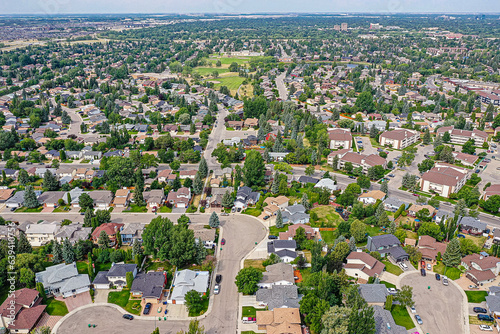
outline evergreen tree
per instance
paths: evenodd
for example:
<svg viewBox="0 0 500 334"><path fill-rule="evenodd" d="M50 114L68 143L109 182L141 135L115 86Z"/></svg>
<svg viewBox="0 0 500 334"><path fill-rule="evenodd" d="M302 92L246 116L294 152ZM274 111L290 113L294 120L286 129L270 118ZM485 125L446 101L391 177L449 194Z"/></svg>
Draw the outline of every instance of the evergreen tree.
<svg viewBox="0 0 500 334"><path fill-rule="evenodd" d="M275 172L272 185L271 188L271 192L274 194L278 194L279 190L279 175L278 171L275 171Z"/></svg>
<svg viewBox="0 0 500 334"><path fill-rule="evenodd" d="M196 194L201 194L203 191L203 181L200 172L197 172L193 183L193 192Z"/></svg>
<svg viewBox="0 0 500 334"><path fill-rule="evenodd" d="M86 227L91 227L92 223L92 218L94 218L93 210L91 208L87 208L85 212L84 218L84 222L83 226Z"/></svg>
<svg viewBox="0 0 500 334"><path fill-rule="evenodd" d="M65 124L69 124L71 123L71 119L67 112L65 111L63 111L61 118L62 123Z"/></svg>
<svg viewBox="0 0 500 334"><path fill-rule="evenodd" d="M134 239L132 246L132 257L134 258L138 255L142 255L142 249L140 244L138 240L136 239Z"/></svg>
<svg viewBox="0 0 500 334"><path fill-rule="evenodd" d="M386 194L388 193L388 184L386 180L385 180L381 183L381 187L380 190Z"/></svg>
<svg viewBox="0 0 500 334"><path fill-rule="evenodd" d="M177 175L172 184L172 188L175 192L176 191L182 187L181 181L179 175Z"/></svg>
<svg viewBox="0 0 500 334"><path fill-rule="evenodd" d="M221 205L226 208L228 208L232 207L234 202L231 194L229 191L225 191L227 192L223 195L221 202Z"/></svg>
<svg viewBox="0 0 500 334"><path fill-rule="evenodd" d="M388 228L388 232L389 234L393 234L393 236L396 232L396 228L397 229L396 225L394 221L391 221Z"/></svg>
<svg viewBox="0 0 500 334"><path fill-rule="evenodd" d="M281 210L278 210L276 218L276 223L275 221L276 228L281 229L279 228L283 228L284 225Z"/></svg>
<svg viewBox="0 0 500 334"><path fill-rule="evenodd" d="M355 252L357 250L356 241L354 237L352 235L351 238L349 240L349 248L351 252Z"/></svg>
<svg viewBox="0 0 500 334"><path fill-rule="evenodd" d="M110 246L110 241L109 237L105 231L101 231L98 241L99 248L104 249L108 249Z"/></svg>
<svg viewBox="0 0 500 334"><path fill-rule="evenodd" d="M19 184L23 186L26 186L28 184L29 180L29 176L26 170L22 169L19 170L18 180Z"/></svg>
<svg viewBox="0 0 500 334"><path fill-rule="evenodd" d="M220 223L219 218L216 212L212 212L212 213L209 219L209 225L211 228L215 228L219 227Z"/></svg>
<svg viewBox="0 0 500 334"><path fill-rule="evenodd" d="M382 214L385 212L384 206L381 202L377 207L375 211L375 216L378 220Z"/></svg>
<svg viewBox="0 0 500 334"><path fill-rule="evenodd" d="M37 284L36 282L36 288L39 293L40 297L41 297L43 302L46 302L47 296L46 298L46 294L43 283L38 282ZM50 334L50 331L49 332Z"/></svg>
<svg viewBox="0 0 500 334"><path fill-rule="evenodd" d="M304 193L301 200L301 204L304 206L307 211L311 209L311 205L309 201L309 199L307 193Z"/></svg>
<svg viewBox="0 0 500 334"><path fill-rule="evenodd" d="M52 254L53 256L52 261L54 264L58 264L62 262L63 261L63 257L61 245L56 241L54 241L54 243L52 245Z"/></svg>
<svg viewBox="0 0 500 334"><path fill-rule="evenodd" d="M44 188L50 191L54 191L58 189L59 187L59 182L54 174L53 174L48 170L46 170L45 174L44 172L43 184Z"/></svg>
<svg viewBox="0 0 500 334"><path fill-rule="evenodd" d="M36 208L40 206L40 204L34 191L33 187L31 185L27 185L29 186L26 186L24 194L24 206L28 208Z"/></svg>
<svg viewBox="0 0 500 334"><path fill-rule="evenodd" d="M427 128L424 134L423 139L423 143L427 145L428 144L430 144L432 139L431 140L431 135L429 129Z"/></svg>
<svg viewBox="0 0 500 334"><path fill-rule="evenodd" d="M143 206L145 205L144 196L143 198L144 186L144 179L141 168L138 168L136 173L135 174L135 184L134 199L134 203L138 206Z"/></svg>
<svg viewBox="0 0 500 334"><path fill-rule="evenodd" d="M70 241L66 238L63 242L62 250L62 254L64 261L66 264L73 263L75 260L75 253Z"/></svg>
<svg viewBox="0 0 500 334"><path fill-rule="evenodd" d="M20 231L19 234L19 238L16 249L16 253L19 254L26 253L30 253L32 252L32 248L24 232Z"/></svg>
<svg viewBox="0 0 500 334"><path fill-rule="evenodd" d="M460 244L458 239L454 237L450 242L447 247L445 252L442 257L443 264L448 267L457 267L461 262L461 258Z"/></svg>
<svg viewBox="0 0 500 334"><path fill-rule="evenodd" d="M202 157L199 164L199 172L202 178L206 178L208 175L208 166L206 161L204 157Z"/></svg>
<svg viewBox="0 0 500 334"><path fill-rule="evenodd" d="M338 169L339 163L339 159L338 155L335 155L333 158L332 165L332 169L333 167L334 171L337 171Z"/></svg>

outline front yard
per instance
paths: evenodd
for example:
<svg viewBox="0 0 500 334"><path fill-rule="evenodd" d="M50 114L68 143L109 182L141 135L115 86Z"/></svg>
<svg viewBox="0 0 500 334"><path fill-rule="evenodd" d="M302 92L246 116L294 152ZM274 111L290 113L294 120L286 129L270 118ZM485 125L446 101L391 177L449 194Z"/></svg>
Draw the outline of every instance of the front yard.
<svg viewBox="0 0 500 334"><path fill-rule="evenodd" d="M389 261L386 259L382 260L382 263L385 264L385 270L390 273L398 276L402 274L403 272L403 270L398 266L393 264Z"/></svg>
<svg viewBox="0 0 500 334"><path fill-rule="evenodd" d="M439 263L433 266L433 271L441 275L444 275L450 279L455 280L459 278L460 278L461 272L458 268L449 267L445 267L443 263Z"/></svg>
<svg viewBox="0 0 500 334"><path fill-rule="evenodd" d="M411 317L408 312L406 308L400 305L393 305L393 307L391 313L394 319L396 324L404 327L408 330L414 328L415 326Z"/></svg>
<svg viewBox="0 0 500 334"><path fill-rule="evenodd" d="M147 206L138 206L134 204L131 204L129 208L123 211L124 212L142 213L145 213L149 210L145 207Z"/></svg>
<svg viewBox="0 0 500 334"><path fill-rule="evenodd" d="M251 215L255 217L257 217L261 215L262 212L263 211L256 208L248 208L242 211L243 214Z"/></svg>
<svg viewBox="0 0 500 334"><path fill-rule="evenodd" d="M63 316L69 313L66 305L64 302L56 300L52 297L53 298L48 298L46 302L47 308L46 306L46 311L49 315L56 316Z"/></svg>
<svg viewBox="0 0 500 334"><path fill-rule="evenodd" d="M488 292L486 291L465 291L469 303L479 303L483 302L488 294Z"/></svg>
<svg viewBox="0 0 500 334"><path fill-rule="evenodd" d="M251 317L255 318L256 316L256 312L259 311L263 311L267 310L265 308L261 308L257 309L251 306L243 306L242 309L242 318L245 317Z"/></svg>
<svg viewBox="0 0 500 334"><path fill-rule="evenodd" d="M130 291L127 289L120 291L115 291L109 292L108 297L108 303L112 303L117 305L121 307L131 314L139 315L141 310L141 299L129 299L130 295Z"/></svg>
<svg viewBox="0 0 500 334"><path fill-rule="evenodd" d="M279 236L279 232L286 232L288 229L289 224L285 224L282 228L278 228L274 225L269 227L270 232L268 233L271 235Z"/></svg>
<svg viewBox="0 0 500 334"><path fill-rule="evenodd" d="M245 259L244 264L244 268L253 267L254 267L260 270L265 271L265 267L261 264L264 262L264 259Z"/></svg>

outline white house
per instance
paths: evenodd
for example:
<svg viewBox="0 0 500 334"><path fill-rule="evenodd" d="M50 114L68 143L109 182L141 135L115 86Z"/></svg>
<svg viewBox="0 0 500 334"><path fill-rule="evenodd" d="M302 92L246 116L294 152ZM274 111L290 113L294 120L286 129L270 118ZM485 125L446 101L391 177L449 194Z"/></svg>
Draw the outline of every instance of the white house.
<svg viewBox="0 0 500 334"><path fill-rule="evenodd" d="M26 229L25 233L28 240L33 247L38 247L43 245L55 239L56 234L60 228L60 223L56 222L50 222L44 221L38 224L29 224Z"/></svg>
<svg viewBox="0 0 500 334"><path fill-rule="evenodd" d="M67 298L90 290L90 282L88 274L78 274L76 262L69 264L59 264L51 267L47 267L45 271L36 273L35 282L43 284L47 295L60 296Z"/></svg>
<svg viewBox="0 0 500 334"><path fill-rule="evenodd" d="M294 271L292 265L287 263L275 263L277 264L270 265L266 267L266 271L263 273L263 277L258 284L259 288L270 288L274 285L293 285L295 282L294 275Z"/></svg>
<svg viewBox="0 0 500 334"><path fill-rule="evenodd" d="M185 297L186 293L192 290L198 291L201 295L205 295L207 291L209 283L209 279L210 273L207 271L196 271L185 269L186 270L176 271L174 275L174 279L170 290L171 292L167 302L171 304L185 304Z"/></svg>
<svg viewBox="0 0 500 334"><path fill-rule="evenodd" d="M385 197L387 195L383 192L379 190L373 190L362 194L358 197L359 202L360 201L364 203L363 204L374 204L379 200L383 200Z"/></svg>

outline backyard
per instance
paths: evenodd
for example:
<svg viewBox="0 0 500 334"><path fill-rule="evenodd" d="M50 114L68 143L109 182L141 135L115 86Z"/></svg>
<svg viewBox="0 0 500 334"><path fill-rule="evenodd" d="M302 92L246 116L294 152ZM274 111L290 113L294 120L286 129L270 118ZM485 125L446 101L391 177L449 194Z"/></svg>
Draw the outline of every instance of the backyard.
<svg viewBox="0 0 500 334"><path fill-rule="evenodd" d="M321 237L321 238L325 243L330 245L334 243L335 239L335 231L320 231Z"/></svg>
<svg viewBox="0 0 500 334"><path fill-rule="evenodd" d="M49 315L56 316L63 316L67 314L68 312L67 306L64 302L56 300L52 297L53 298L48 298L46 302L47 308L46 306L46 311Z"/></svg>
<svg viewBox="0 0 500 334"><path fill-rule="evenodd" d="M108 303L112 303L117 305L121 307L131 314L139 315L141 310L141 299L129 299L130 293L129 289L125 289L121 291L115 291L109 292L108 297Z"/></svg>
<svg viewBox="0 0 500 334"><path fill-rule="evenodd" d="M334 206L320 206L311 210L311 213L315 213L318 219L311 223L311 227L333 227L338 225L342 220L341 216L336 212Z"/></svg>

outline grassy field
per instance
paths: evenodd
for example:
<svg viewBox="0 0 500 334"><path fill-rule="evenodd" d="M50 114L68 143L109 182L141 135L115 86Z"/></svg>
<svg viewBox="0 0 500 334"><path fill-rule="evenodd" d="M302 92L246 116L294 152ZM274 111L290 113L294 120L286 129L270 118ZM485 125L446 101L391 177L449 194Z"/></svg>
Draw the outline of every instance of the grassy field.
<svg viewBox="0 0 500 334"><path fill-rule="evenodd" d="M212 56L207 60L210 62L214 64L214 68L216 68L215 65L218 60L220 60L222 66L218 68L224 67L228 67L231 63L235 62L240 65L247 63L252 57L230 57L218 56L214 57Z"/></svg>
<svg viewBox="0 0 500 334"><path fill-rule="evenodd" d="M172 267L172 266L168 261L160 262L151 262L148 258L148 261L145 267L145 271L156 271L160 268L163 268L164 271L169 271Z"/></svg>
<svg viewBox="0 0 500 334"><path fill-rule="evenodd" d="M230 76L226 77L220 77L213 80L214 82L214 88L218 88L222 86L227 86L229 90L230 90L232 94L236 93L236 92L241 84L245 81L245 78L244 78L237 76Z"/></svg>
<svg viewBox="0 0 500 334"><path fill-rule="evenodd" d="M68 312L67 306L64 302L56 300L53 298L48 298L46 302L47 308L46 306L46 311L49 315L58 316L63 316L67 314Z"/></svg>
<svg viewBox="0 0 500 334"><path fill-rule="evenodd" d="M335 240L335 231L321 231L321 237L324 242L328 244L333 244Z"/></svg>
<svg viewBox="0 0 500 334"><path fill-rule="evenodd" d="M330 206L318 206L310 211L316 213L318 217L318 221L314 224L316 225L323 226L337 226L342 220L342 219L338 213L336 212L334 207Z"/></svg>
<svg viewBox="0 0 500 334"><path fill-rule="evenodd" d="M446 273L445 271L445 267L443 263L439 263L439 264L433 266L433 271L441 275L445 275L446 276L450 279L455 280L459 278L460 278L461 273L459 269L457 268L449 268L451 267L446 268Z"/></svg>
<svg viewBox="0 0 500 334"><path fill-rule="evenodd" d="M254 267L263 271L265 270L265 268L262 264L264 260L265 259L245 259L244 264L244 268L253 267Z"/></svg>
<svg viewBox="0 0 500 334"><path fill-rule="evenodd" d="M469 303L480 303L484 301L485 301L485 297L489 294L488 293L487 291L465 291Z"/></svg>
<svg viewBox="0 0 500 334"><path fill-rule="evenodd" d="M213 72L216 71L220 74L218 75L225 73L229 71L227 68L215 67L198 67L193 70L203 76L209 76L211 77Z"/></svg>
<svg viewBox="0 0 500 334"><path fill-rule="evenodd" d="M412 319L409 314L406 308L401 306L402 305L393 305L393 307L391 313L394 319L396 324L404 327L408 330L414 328L415 326Z"/></svg>
<svg viewBox="0 0 500 334"><path fill-rule="evenodd" d="M256 208L248 208L245 210L241 212L244 214L251 215L257 217L258 217L262 212L263 211Z"/></svg>
<svg viewBox="0 0 500 334"><path fill-rule="evenodd" d="M112 303L124 308L127 312L138 315L140 314L141 308L140 304L141 300L139 299L134 299L130 300L130 291L127 289L120 291L113 291L108 294L108 303Z"/></svg>
<svg viewBox="0 0 500 334"><path fill-rule="evenodd" d="M242 309L242 318L245 317L256 317L256 312L258 311L262 311L266 310L265 308L261 308L257 309L253 307L249 306L243 306Z"/></svg>
<svg viewBox="0 0 500 334"><path fill-rule="evenodd" d="M393 264L389 261L384 259L383 261L382 259L382 263L384 263L386 267L385 268L386 271L390 273L398 276L403 273L403 270L398 266Z"/></svg>

